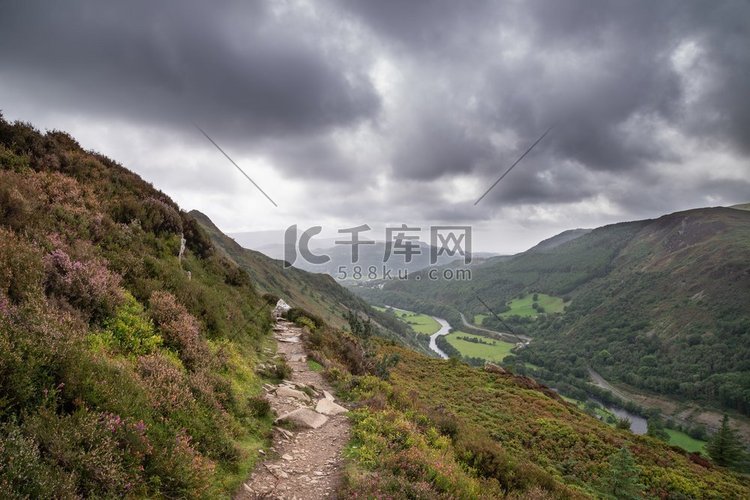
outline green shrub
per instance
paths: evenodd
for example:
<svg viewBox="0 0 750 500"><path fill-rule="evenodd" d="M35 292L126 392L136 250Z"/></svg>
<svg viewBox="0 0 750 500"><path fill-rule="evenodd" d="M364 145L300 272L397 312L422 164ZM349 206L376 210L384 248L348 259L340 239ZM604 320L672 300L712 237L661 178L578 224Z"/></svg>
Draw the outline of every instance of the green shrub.
<svg viewBox="0 0 750 500"><path fill-rule="evenodd" d="M265 302L272 307L276 305L280 299L278 295L267 293L262 296L262 297Z"/></svg>
<svg viewBox="0 0 750 500"><path fill-rule="evenodd" d="M149 300L149 312L161 332L166 346L176 349L188 368L194 369L198 366L203 366L210 362L210 353L206 343L200 333L200 324L171 293L159 291L152 294Z"/></svg>
<svg viewBox="0 0 750 500"><path fill-rule="evenodd" d="M41 256L39 250L21 239L13 232L0 227L0 295L6 295L12 302L17 303L24 301L41 292L43 276L43 269Z"/></svg>
<svg viewBox="0 0 750 500"><path fill-rule="evenodd" d="M70 415L58 415L48 408L42 408L35 414L30 416L24 424L27 433L34 436L45 459L69 475L74 483L77 493L85 497L114 495L121 496L138 483L137 469L124 461L125 450L121 447L115 432L108 428L102 415L81 409Z"/></svg>
<svg viewBox="0 0 750 500"><path fill-rule="evenodd" d="M300 308L292 307L285 314L285 318L302 326L308 326L312 332L313 331L324 326L326 322L321 318Z"/></svg>
<svg viewBox="0 0 750 500"><path fill-rule="evenodd" d="M60 471L44 461L39 450L37 443L31 438L24 435L19 427L13 422L0 425L0 498L32 498L75 497L75 486L71 476Z"/></svg>
<svg viewBox="0 0 750 500"><path fill-rule="evenodd" d="M125 297L125 303L118 308L114 316L104 322L105 331L112 335L120 347L124 352L139 355L149 354L160 347L163 342L162 338L156 334L152 320L147 317L142 307L133 296L128 293Z"/></svg>
<svg viewBox="0 0 750 500"><path fill-rule="evenodd" d="M271 413L271 406L269 401L265 398L261 396L253 396L248 399L248 407L251 414L252 415L257 418L263 418L268 417Z"/></svg>
<svg viewBox="0 0 750 500"><path fill-rule="evenodd" d="M292 372L291 368L284 359L278 358L266 363L260 367L259 374L266 378L281 380L287 379L291 376Z"/></svg>

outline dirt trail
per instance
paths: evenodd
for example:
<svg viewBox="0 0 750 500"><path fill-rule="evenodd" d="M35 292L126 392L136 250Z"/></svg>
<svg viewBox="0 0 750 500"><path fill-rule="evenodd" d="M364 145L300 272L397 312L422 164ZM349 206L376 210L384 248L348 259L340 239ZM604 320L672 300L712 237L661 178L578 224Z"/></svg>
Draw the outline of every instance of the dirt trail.
<svg viewBox="0 0 750 500"><path fill-rule="evenodd" d="M331 395L331 388L319 373L309 369L306 354L300 339L303 330L286 320L279 320L274 329L279 354L285 358L293 371L291 378L276 386L266 385L267 398L279 418L279 424L274 427L273 447L266 451L267 459L258 466L236 494L237 499L275 498L292 499L314 499L335 497L342 475L342 450L349 438L350 424L343 408L336 403Z"/></svg>

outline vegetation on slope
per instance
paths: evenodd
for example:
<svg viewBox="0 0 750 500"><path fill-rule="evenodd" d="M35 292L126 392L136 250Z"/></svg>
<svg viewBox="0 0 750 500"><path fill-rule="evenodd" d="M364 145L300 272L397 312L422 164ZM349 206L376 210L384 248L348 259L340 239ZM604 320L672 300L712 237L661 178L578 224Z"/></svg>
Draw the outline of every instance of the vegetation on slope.
<svg viewBox="0 0 750 500"><path fill-rule="evenodd" d="M647 497L743 498L750 492L740 478L698 456L688 454L655 439L609 427L558 397L554 392L526 378L499 371L489 372L454 362L425 357L394 344L318 326L304 340L344 396L358 407L353 414L352 441L348 449L349 463L344 494L353 497L462 498L565 498L620 497L627 491L635 491Z"/></svg>
<svg viewBox="0 0 750 500"><path fill-rule="evenodd" d="M564 302L562 298L552 296L542 293L530 293L526 294L522 294L510 301L507 305L508 309L501 314L506 317L516 316L523 317L536 317L541 314L563 312L564 308Z"/></svg>
<svg viewBox="0 0 750 500"><path fill-rule="evenodd" d="M107 158L82 150L74 140L60 131L42 134L25 124L0 121L0 497L214 497L228 494L245 477L271 423L253 402L261 383L252 370L270 325L268 310L245 272L218 253L196 221L147 183ZM187 247L179 260L182 235Z"/></svg>

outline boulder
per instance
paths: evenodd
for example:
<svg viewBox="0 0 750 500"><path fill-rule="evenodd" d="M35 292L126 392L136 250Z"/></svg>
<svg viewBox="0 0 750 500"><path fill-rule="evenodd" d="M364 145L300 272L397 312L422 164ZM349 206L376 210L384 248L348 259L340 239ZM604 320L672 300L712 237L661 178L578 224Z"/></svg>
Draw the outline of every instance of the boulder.
<svg viewBox="0 0 750 500"><path fill-rule="evenodd" d="M345 408L326 398L322 398L324 399L319 400L316 406L315 411L324 415L334 416L342 413L346 413L348 410Z"/></svg>
<svg viewBox="0 0 750 500"><path fill-rule="evenodd" d="M278 317L283 316L291 308L283 299L279 299L277 303L274 308L273 314Z"/></svg>
<svg viewBox="0 0 750 500"><path fill-rule="evenodd" d="M334 397L327 391L323 390L323 394L325 398L326 399L333 402L334 401L335 401Z"/></svg>
<svg viewBox="0 0 750 500"><path fill-rule="evenodd" d="M277 422L288 422L301 427L315 429L322 427L328 420L328 417L308 408L299 408L283 415L277 419Z"/></svg>
<svg viewBox="0 0 750 500"><path fill-rule="evenodd" d="M486 372L504 375L508 374L508 371L498 365L495 364L490 362L486 362L484 366L484 369Z"/></svg>

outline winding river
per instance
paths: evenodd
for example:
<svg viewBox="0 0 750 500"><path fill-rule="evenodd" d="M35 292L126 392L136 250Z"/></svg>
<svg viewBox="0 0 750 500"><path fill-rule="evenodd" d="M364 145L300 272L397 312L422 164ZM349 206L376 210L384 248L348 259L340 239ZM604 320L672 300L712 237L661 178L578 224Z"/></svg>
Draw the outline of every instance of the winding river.
<svg viewBox="0 0 750 500"><path fill-rule="evenodd" d="M436 340L438 336L443 336L449 334L451 330L451 327L448 322L444 319L432 316L431 317L440 324L441 328L436 332L430 336L430 340L429 345L430 349L439 355L442 359L448 359L448 355L441 350L437 345Z"/></svg>
<svg viewBox="0 0 750 500"><path fill-rule="evenodd" d="M613 406L597 401L602 407L611 412L620 418L628 418L631 423L631 431L635 434L641 435L646 433L647 429L647 420L641 416L618 407ZM429 316L439 323L440 329L430 336L429 348L439 356L444 359L448 359L448 355L438 347L436 341L437 337L446 335L451 332L451 325L444 319L433 316ZM591 374L597 384L619 395L614 389L595 372ZM467 327L472 327L479 330L484 330L494 334L510 336L512 334L506 334L474 326L467 323L462 314L461 318ZM526 342L530 341L530 338L521 335L517 335L514 340L519 339ZM412 312L396 308L392 308L406 312Z"/></svg>

